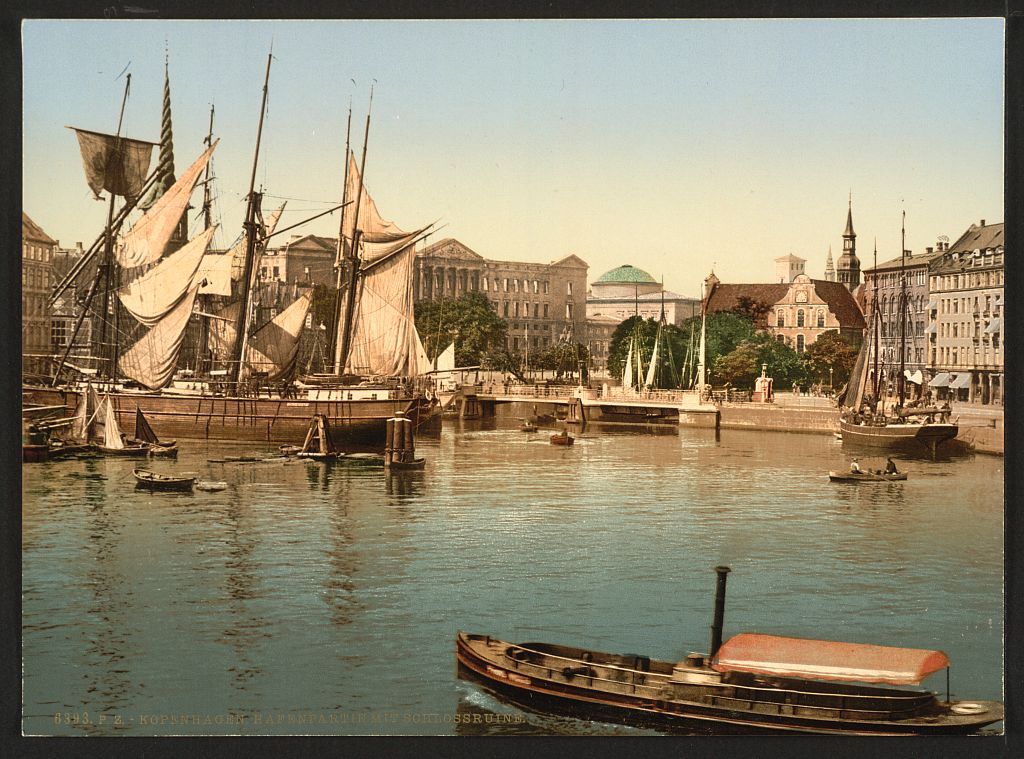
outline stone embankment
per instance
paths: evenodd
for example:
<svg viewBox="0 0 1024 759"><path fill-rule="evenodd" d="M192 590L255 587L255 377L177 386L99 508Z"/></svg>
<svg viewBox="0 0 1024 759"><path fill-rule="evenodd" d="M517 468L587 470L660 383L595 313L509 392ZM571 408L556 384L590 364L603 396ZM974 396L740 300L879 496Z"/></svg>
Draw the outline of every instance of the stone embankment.
<svg viewBox="0 0 1024 759"><path fill-rule="evenodd" d="M950 418L960 426L957 440L976 452L997 455L1004 455L1004 419L1002 407L983 406L970 404L953 404Z"/></svg>

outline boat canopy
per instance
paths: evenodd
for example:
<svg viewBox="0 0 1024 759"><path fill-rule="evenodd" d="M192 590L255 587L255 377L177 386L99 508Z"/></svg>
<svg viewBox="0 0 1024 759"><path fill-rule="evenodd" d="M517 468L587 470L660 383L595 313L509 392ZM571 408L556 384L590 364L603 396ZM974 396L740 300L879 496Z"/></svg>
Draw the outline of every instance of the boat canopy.
<svg viewBox="0 0 1024 759"><path fill-rule="evenodd" d="M832 681L849 681L898 685L917 684L933 673L949 666L949 661L944 652L852 643L791 638L751 633L741 633L731 638L719 649L712 662L712 668L720 672L741 672Z"/></svg>

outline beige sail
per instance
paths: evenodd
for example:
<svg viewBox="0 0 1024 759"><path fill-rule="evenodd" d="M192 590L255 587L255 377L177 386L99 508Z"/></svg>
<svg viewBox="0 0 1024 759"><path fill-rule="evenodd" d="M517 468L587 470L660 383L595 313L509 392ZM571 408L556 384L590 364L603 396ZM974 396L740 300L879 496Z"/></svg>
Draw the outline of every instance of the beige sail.
<svg viewBox="0 0 1024 759"><path fill-rule="evenodd" d="M654 386L655 375L658 364L660 342L662 334L662 329L659 323L652 354L646 376L644 380L644 387L649 388Z"/></svg>
<svg viewBox="0 0 1024 759"><path fill-rule="evenodd" d="M635 340L631 337L621 382L622 388L625 389L632 385L633 369L633 353Z"/></svg>
<svg viewBox="0 0 1024 759"><path fill-rule="evenodd" d="M418 232L406 236L405 240L394 245L392 252L363 267L358 286L350 349L345 371L352 374L390 376L413 376L430 370L413 319L412 267L414 258L413 240Z"/></svg>
<svg viewBox="0 0 1024 759"><path fill-rule="evenodd" d="M234 302L214 312L212 318L209 318L209 339L208 346L213 355L214 359L220 362L230 362L233 357L232 353L237 334L237 327L240 303Z"/></svg>
<svg viewBox="0 0 1024 759"><path fill-rule="evenodd" d="M299 342L299 336L304 325L312 300L312 290L307 290L272 320L255 331L249 342L246 353L246 361L250 370L267 373L269 380L275 381L287 378L293 373Z"/></svg>
<svg viewBox="0 0 1024 759"><path fill-rule="evenodd" d="M230 296L232 292L231 285L231 278L233 259L233 255L222 253L206 253L203 258L197 276L200 286L199 295L208 295Z"/></svg>
<svg viewBox="0 0 1024 759"><path fill-rule="evenodd" d="M162 319L184 298L195 282L199 280L198 273L207 249L216 227L211 227L198 235L177 251L163 259L151 269L118 290L118 296L124 306L135 319L147 326L153 326Z"/></svg>
<svg viewBox="0 0 1024 759"><path fill-rule="evenodd" d="M162 256L185 211L193 189L219 141L215 141L188 169L149 209L121 240L115 251L115 257L122 267L135 267L155 262Z"/></svg>
<svg viewBox="0 0 1024 759"><path fill-rule="evenodd" d="M184 335L198 290L198 285L194 283L187 293L171 311L121 356L118 366L122 373L151 389L159 389L169 384L173 376Z"/></svg>
<svg viewBox="0 0 1024 759"><path fill-rule="evenodd" d="M89 131L73 127L67 127L75 131L80 147L87 183L97 199L102 190L124 197L135 198L142 190L146 181L155 143Z"/></svg>
<svg viewBox="0 0 1024 759"><path fill-rule="evenodd" d="M361 239L367 243L385 243L394 242L406 236L405 232L398 228L393 222L383 219L364 183L358 206L358 228L362 231ZM347 180L346 197L355 201L360 191L359 171L356 165L354 155L350 154ZM349 240L353 240L353 233L357 222L356 215L356 202L352 202L345 210L344 229L343 235ZM370 256L364 256L364 260L370 260Z"/></svg>
<svg viewBox="0 0 1024 759"><path fill-rule="evenodd" d="M231 259L231 278L235 281L241 280L243 275L246 252L246 239L244 233L227 254ZM270 213L264 223L261 238L265 239L273 234L286 205L284 202L280 207ZM258 258L262 251L257 248L257 257L253 264L253 271L258 271Z"/></svg>
<svg viewBox="0 0 1024 759"><path fill-rule="evenodd" d="M122 449L125 447L119 426L116 417L114 405L109 396L105 396L103 400L104 407L104 418L103 447L111 449Z"/></svg>
<svg viewBox="0 0 1024 759"><path fill-rule="evenodd" d="M455 344L453 341L449 346L442 351L437 357L435 370L439 372L450 371L455 368Z"/></svg>

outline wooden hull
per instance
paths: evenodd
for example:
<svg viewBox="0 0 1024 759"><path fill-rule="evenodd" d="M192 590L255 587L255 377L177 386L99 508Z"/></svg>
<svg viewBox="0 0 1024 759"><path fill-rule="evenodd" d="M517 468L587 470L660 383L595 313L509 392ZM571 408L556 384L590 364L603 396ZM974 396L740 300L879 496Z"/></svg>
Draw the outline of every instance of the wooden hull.
<svg viewBox="0 0 1024 759"><path fill-rule="evenodd" d="M149 456L149 448L145 446L130 446L120 449L98 446L98 450L102 455L107 456L134 458L143 458Z"/></svg>
<svg viewBox="0 0 1024 759"><path fill-rule="evenodd" d="M959 427L954 424L939 423L933 424L908 423L879 426L857 425L846 419L840 419L840 428L843 441L874 448L889 449L902 448L920 443L934 451L938 445L957 436Z"/></svg>
<svg viewBox="0 0 1024 759"><path fill-rule="evenodd" d="M425 458L418 458L411 461L395 461L385 465L386 467L395 471L422 470L425 466Z"/></svg>
<svg viewBox="0 0 1024 759"><path fill-rule="evenodd" d="M795 691L776 692L773 699L752 700L749 693L771 691L771 687L747 688L728 685L682 685L688 697L676 697L671 680L672 664L647 660L646 670L599 663L613 656L594 653L592 660L552 657L559 661L522 659L510 655L517 647L488 636L457 634L456 653L460 677L483 683L488 689L536 710L564 713L583 719L599 719L641 726L665 727L705 733L800 733L882 735L945 734L969 733L1003 719L1002 705L996 702L975 702L981 714L956 714L925 692L894 692L905 699L909 696L917 705L915 715L899 719L864 718L864 712L847 707L825 709L793 703L786 695L792 693L797 702L802 694ZM823 694L823 700L836 701L838 697Z"/></svg>
<svg viewBox="0 0 1024 759"><path fill-rule="evenodd" d="M866 472L857 473L849 472L835 472L829 471L829 477L830 481L837 482L882 482L903 481L907 480L907 473L883 474L878 474Z"/></svg>
<svg viewBox="0 0 1024 759"><path fill-rule="evenodd" d="M566 435L552 435L550 438L550 443L554 445L569 446L573 445L574 441L573 437Z"/></svg>
<svg viewBox="0 0 1024 759"><path fill-rule="evenodd" d="M48 445L44 444L23 444L23 463L37 463L46 461L49 456L49 452Z"/></svg>
<svg viewBox="0 0 1024 759"><path fill-rule="evenodd" d="M137 487L146 489L168 491L184 492L192 490L195 483L195 478L167 478L155 477L148 473L141 473L137 470L133 472L137 482Z"/></svg>
<svg viewBox="0 0 1024 759"><path fill-rule="evenodd" d="M328 416L333 440L340 446L384 448L386 420L403 411L417 424L428 417L431 404L424 398L385 399L381 400L316 401L284 398L249 398L119 392L109 395L115 405L118 421L125 429L133 428L137 406L161 437L256 442L301 443L315 414Z"/></svg>

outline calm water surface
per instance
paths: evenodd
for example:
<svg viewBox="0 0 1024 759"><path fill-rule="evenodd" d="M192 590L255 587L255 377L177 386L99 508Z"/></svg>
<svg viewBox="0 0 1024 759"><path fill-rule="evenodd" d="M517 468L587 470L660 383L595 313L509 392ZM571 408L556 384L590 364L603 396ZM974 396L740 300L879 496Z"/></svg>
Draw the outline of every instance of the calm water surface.
<svg viewBox="0 0 1024 759"><path fill-rule="evenodd" d="M1002 458L899 461L911 478L905 483L830 485L825 473L848 465L850 453L828 436L736 431L585 429L571 448L551 446L545 434L523 434L509 418L451 424L416 443L427 470L387 477L380 468L298 462L217 465L207 459L250 452L254 447L182 441L179 460L147 463L155 472L186 472L229 483L227 491L178 495L136 491L130 459L77 460L24 466L23 583L24 733L57 735L358 734L642 734L642 730L527 712L455 677L454 636L459 629L520 641L537 640L673 659L708 648L716 563L731 565L724 635L747 631L945 650L952 660L951 691L964 698L1002 699ZM925 685L945 691L941 672Z"/></svg>

